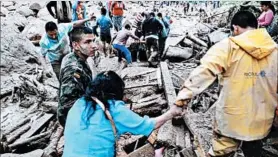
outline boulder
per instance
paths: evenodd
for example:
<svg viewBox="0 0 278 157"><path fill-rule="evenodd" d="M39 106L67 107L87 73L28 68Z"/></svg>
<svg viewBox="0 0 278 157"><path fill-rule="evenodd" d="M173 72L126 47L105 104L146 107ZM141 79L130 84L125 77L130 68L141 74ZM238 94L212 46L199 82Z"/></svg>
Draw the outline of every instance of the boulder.
<svg viewBox="0 0 278 157"><path fill-rule="evenodd" d="M4 16L3 17L7 16L8 12L9 12L7 8L3 7L1 7L0 14L0 16Z"/></svg>
<svg viewBox="0 0 278 157"><path fill-rule="evenodd" d="M34 13L31 9L30 10L28 6L23 6L19 8L15 11L18 13L26 17L31 16L35 15L34 14Z"/></svg>
<svg viewBox="0 0 278 157"><path fill-rule="evenodd" d="M22 32L23 35L29 39L35 38L37 36L42 36L45 32L45 24L46 22L40 19L32 17L30 17L27 19L33 22L31 23L30 23L26 26Z"/></svg>
<svg viewBox="0 0 278 157"><path fill-rule="evenodd" d="M1 6L6 7L13 6L14 4L14 2L10 1L3 1L5 2L1 2Z"/></svg>
<svg viewBox="0 0 278 157"><path fill-rule="evenodd" d="M46 7L45 7L41 9L40 9L37 15L38 18L44 21L58 21L52 17L48 11Z"/></svg>
<svg viewBox="0 0 278 157"><path fill-rule="evenodd" d="M7 7L8 11L15 11L16 9L17 8L13 5Z"/></svg>

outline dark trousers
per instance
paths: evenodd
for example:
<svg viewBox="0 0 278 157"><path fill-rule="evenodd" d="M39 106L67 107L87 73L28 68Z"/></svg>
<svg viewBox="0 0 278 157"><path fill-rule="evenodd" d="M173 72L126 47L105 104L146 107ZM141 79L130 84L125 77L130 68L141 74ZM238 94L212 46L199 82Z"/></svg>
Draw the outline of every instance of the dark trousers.
<svg viewBox="0 0 278 157"><path fill-rule="evenodd" d="M158 43L159 47L159 55L160 59L163 54L165 48L165 44L167 37L162 38L161 36L159 39L159 45Z"/></svg>
<svg viewBox="0 0 278 157"><path fill-rule="evenodd" d="M152 38L148 38L146 39L147 55L148 61L151 67L152 66L156 66L160 60L161 54L160 56L158 44L158 39Z"/></svg>

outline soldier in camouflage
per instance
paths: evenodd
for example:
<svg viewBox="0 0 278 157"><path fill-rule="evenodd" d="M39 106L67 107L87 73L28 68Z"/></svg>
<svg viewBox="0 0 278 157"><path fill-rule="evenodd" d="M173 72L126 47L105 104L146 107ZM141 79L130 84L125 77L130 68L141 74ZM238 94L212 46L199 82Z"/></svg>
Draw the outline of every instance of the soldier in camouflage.
<svg viewBox="0 0 278 157"><path fill-rule="evenodd" d="M91 29L84 27L79 28L75 28L72 32L71 36L73 51L64 57L62 62L59 82L60 80L59 101L57 114L58 116L58 120L63 127L65 126L67 115L68 112L77 99L81 97L85 92L85 90L88 84L92 79L92 73L87 62L87 58L93 56L96 50L98 49L96 44L94 42L95 38Z"/></svg>

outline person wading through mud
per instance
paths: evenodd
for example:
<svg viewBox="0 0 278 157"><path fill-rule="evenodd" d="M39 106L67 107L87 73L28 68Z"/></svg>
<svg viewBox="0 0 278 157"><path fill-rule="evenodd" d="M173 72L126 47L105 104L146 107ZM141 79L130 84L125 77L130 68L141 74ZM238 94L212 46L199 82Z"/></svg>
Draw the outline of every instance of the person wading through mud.
<svg viewBox="0 0 278 157"><path fill-rule="evenodd" d="M194 69L188 78L184 83L176 99L175 105L186 107L192 98L203 91L213 83L217 78L222 88L219 98L215 105L216 109L214 125L214 134L211 148L208 152L209 156L233 156L239 148L242 150L245 157L261 157L262 153L262 140L268 135L271 130L277 104L277 85L278 73L277 68L278 49L277 45L271 38L265 28L257 29L258 23L254 15L247 11L240 11L235 14L231 21L231 29L233 36L223 40L211 47L201 60L201 65Z"/></svg>
<svg viewBox="0 0 278 157"><path fill-rule="evenodd" d="M157 66L158 63L161 59L161 55L159 50L158 43L159 35L163 29L163 25L155 18L155 14L152 12L151 12L146 20L144 20L142 27L142 31L144 39L146 39L147 53L148 58L149 66Z"/></svg>
<svg viewBox="0 0 278 157"><path fill-rule="evenodd" d="M96 37L92 34L92 30L86 27L81 27L73 29L71 33L71 39L73 47L73 51L64 57L62 62L59 82L60 82L59 94L58 113L57 112L59 122L64 128L68 112L77 99L81 97L85 92L85 90L89 83L92 79L92 72L87 62L88 57L92 57L98 49L97 45L94 41Z"/></svg>
<svg viewBox="0 0 278 157"><path fill-rule="evenodd" d="M128 132L135 135L140 135L149 136L153 130L158 128L164 124L167 121L171 119L175 116L182 115L182 109L174 105L165 113L159 117L151 118L147 116L142 117L132 111L128 108L123 100L124 96L124 90L125 86L124 82L119 75L112 71L107 71L99 73L96 78L88 84L85 94L74 103L68 114L64 133L65 143L63 157L112 157L116 156L116 143L120 135L124 134Z"/></svg>
<svg viewBox="0 0 278 157"><path fill-rule="evenodd" d="M59 80L60 66L61 68L61 62L64 56L70 52L69 39L68 34L73 28L81 26L86 22L92 19L93 17L92 15L91 18L86 19L77 21L70 23L62 23L57 26L54 22L51 21L46 23L45 28L46 33L43 35L40 41L41 51L41 53L45 59L47 63L50 62L52 66L53 70L56 75L56 76Z"/></svg>

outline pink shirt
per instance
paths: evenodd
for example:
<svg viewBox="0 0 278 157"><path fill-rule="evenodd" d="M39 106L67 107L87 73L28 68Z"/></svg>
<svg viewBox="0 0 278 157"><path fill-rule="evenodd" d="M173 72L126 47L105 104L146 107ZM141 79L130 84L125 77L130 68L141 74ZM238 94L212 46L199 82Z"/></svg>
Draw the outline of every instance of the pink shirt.
<svg viewBox="0 0 278 157"><path fill-rule="evenodd" d="M270 25L274 17L274 15L272 11L272 10L269 9L268 11L262 13L258 19L258 22L259 26L266 26Z"/></svg>

